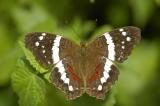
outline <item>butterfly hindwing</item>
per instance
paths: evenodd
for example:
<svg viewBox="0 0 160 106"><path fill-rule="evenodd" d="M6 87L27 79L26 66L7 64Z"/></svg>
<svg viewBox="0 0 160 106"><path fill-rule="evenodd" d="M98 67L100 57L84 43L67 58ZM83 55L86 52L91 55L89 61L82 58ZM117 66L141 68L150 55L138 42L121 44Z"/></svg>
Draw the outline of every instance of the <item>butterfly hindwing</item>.
<svg viewBox="0 0 160 106"><path fill-rule="evenodd" d="M78 50L81 48L79 46L75 44L71 41L65 38L59 36L58 35L56 39L55 37L54 43L52 49L53 54L52 55L54 67L51 72L51 79L52 81L55 85L56 86L66 93L68 99L71 100L76 98L82 95L83 93L83 88L82 90L83 84L83 83L80 77L81 77L79 71L78 72L77 68L79 65L78 61L77 63L79 52L78 54ZM80 66L79 70L81 68Z"/></svg>
<svg viewBox="0 0 160 106"><path fill-rule="evenodd" d="M76 65L76 63L72 60L73 58L69 56L70 57L65 58L56 64L55 67L51 73L51 79L54 84L64 92L66 93L68 99L70 100L75 99L80 96L84 93L84 87L83 82L81 77L78 76L80 75L73 65L77 66Z"/></svg>
<svg viewBox="0 0 160 106"><path fill-rule="evenodd" d="M91 96L96 97L98 99L103 99L105 98L105 94L111 87L111 86L115 84L115 82L118 78L119 72L115 65L108 59L104 59L100 61L99 64L98 63L95 69L95 73L94 73L89 77L87 86L88 88L86 92Z"/></svg>

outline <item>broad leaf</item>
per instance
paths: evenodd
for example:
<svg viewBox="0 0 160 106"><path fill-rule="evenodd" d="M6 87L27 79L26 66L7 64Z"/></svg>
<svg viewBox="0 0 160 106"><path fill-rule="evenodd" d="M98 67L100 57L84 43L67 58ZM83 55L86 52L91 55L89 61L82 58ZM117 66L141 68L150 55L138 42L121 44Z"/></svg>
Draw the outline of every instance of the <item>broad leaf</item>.
<svg viewBox="0 0 160 106"><path fill-rule="evenodd" d="M46 88L44 87L46 87L45 83L42 79L31 72L30 70L34 70L28 66L30 65L25 65L27 64L23 61L25 60L20 59L17 64L18 64L17 68L18 69L14 71L12 75L12 84L14 91L18 94L19 98L19 102L20 106L44 106L46 105L45 98L46 92Z"/></svg>

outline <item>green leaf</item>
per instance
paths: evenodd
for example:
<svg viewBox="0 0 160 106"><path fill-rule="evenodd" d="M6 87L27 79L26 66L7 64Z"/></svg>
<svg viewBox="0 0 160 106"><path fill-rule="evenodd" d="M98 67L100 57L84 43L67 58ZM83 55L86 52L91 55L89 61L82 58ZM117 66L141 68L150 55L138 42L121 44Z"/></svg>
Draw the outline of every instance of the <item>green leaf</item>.
<svg viewBox="0 0 160 106"><path fill-rule="evenodd" d="M105 16L107 17L105 17L106 19L110 24L110 25L118 27L127 25L129 22L129 13L126 5L126 1L120 1L119 4L117 0L117 3L113 4L112 4L107 8L106 9L105 15L106 14Z"/></svg>
<svg viewBox="0 0 160 106"><path fill-rule="evenodd" d="M155 4L153 0L130 0L130 4L133 11L133 14L134 18L133 16L135 24L140 25L144 27L147 23L147 22L151 17L155 9Z"/></svg>
<svg viewBox="0 0 160 106"><path fill-rule="evenodd" d="M159 54L158 49L158 45L157 45L154 43L146 42L142 41L134 50L132 54L126 62L125 62L121 65L122 67L120 70L120 75L119 77L117 90L118 92L118 100L121 105L126 106L135 106L137 105L137 101L134 100L138 98L134 98L136 97L143 98L145 97L140 93L146 89L146 84L147 86L149 82L153 80L155 76L154 76L157 70L156 70L159 64L158 59ZM148 93L150 92L145 92Z"/></svg>
<svg viewBox="0 0 160 106"><path fill-rule="evenodd" d="M15 54L19 54L17 52L17 49L16 51L12 40L9 34L9 31L7 27L6 28L6 23L4 23L0 22L1 23L0 26L0 86L8 85L10 80L10 76L12 72L13 67L14 68L15 62L17 55Z"/></svg>
<svg viewBox="0 0 160 106"><path fill-rule="evenodd" d="M160 0L155 0L156 4L160 6Z"/></svg>
<svg viewBox="0 0 160 106"><path fill-rule="evenodd" d="M45 82L39 77L35 75L31 72L29 71L34 69L32 69L27 65L26 64L24 61L25 60L19 59L17 63L17 68L13 73L11 79L12 77L12 84L14 91L18 94L19 98L19 104L22 106L45 106L46 104L45 98L46 94L46 87L45 89L46 85Z"/></svg>
<svg viewBox="0 0 160 106"><path fill-rule="evenodd" d="M94 35L93 33L93 37L101 36L102 34L106 32L111 30L113 28L109 25L104 25L95 30Z"/></svg>
<svg viewBox="0 0 160 106"><path fill-rule="evenodd" d="M12 12L12 15L15 21L17 26L20 30L22 33L30 31L33 29L34 29L34 27L39 25L41 23L45 22L48 18L49 17L47 13L41 6L36 4L37 3L33 3L30 5L30 9L25 9L21 7L23 6L18 5L13 8L11 12Z"/></svg>
<svg viewBox="0 0 160 106"><path fill-rule="evenodd" d="M104 25L100 27L95 30L92 36L92 37L89 42L94 41L98 36L102 36L102 34L104 34L106 32L111 30L113 28L109 25Z"/></svg>
<svg viewBox="0 0 160 106"><path fill-rule="evenodd" d="M115 84L111 91L111 93L109 93L109 97L108 97L106 102L105 102L103 106L114 106L116 103L116 97L115 99L116 93L116 86Z"/></svg>
<svg viewBox="0 0 160 106"><path fill-rule="evenodd" d="M89 21L83 22L83 20L78 17L77 17L67 26L63 27L59 27L60 30L57 30L57 33L67 38L72 40L79 45L82 39L83 40L88 40L89 37L86 35L90 35L89 34L95 27L95 23L93 21Z"/></svg>

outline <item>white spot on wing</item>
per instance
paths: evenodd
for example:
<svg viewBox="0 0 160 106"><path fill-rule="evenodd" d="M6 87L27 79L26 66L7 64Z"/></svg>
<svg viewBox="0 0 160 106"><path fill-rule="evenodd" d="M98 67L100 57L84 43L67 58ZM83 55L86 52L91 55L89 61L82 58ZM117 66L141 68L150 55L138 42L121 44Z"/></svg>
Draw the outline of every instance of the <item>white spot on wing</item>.
<svg viewBox="0 0 160 106"><path fill-rule="evenodd" d="M109 33L105 33L104 35L107 41L108 47L108 58L111 60L115 60L115 46L113 42L112 38Z"/></svg>
<svg viewBox="0 0 160 106"><path fill-rule="evenodd" d="M42 53L45 53L47 51L43 50Z"/></svg>
<svg viewBox="0 0 160 106"><path fill-rule="evenodd" d="M43 38L45 37L41 36L40 35L39 40L43 40Z"/></svg>
<svg viewBox="0 0 160 106"><path fill-rule="evenodd" d="M120 43L124 44L126 42L123 41Z"/></svg>
<svg viewBox="0 0 160 106"><path fill-rule="evenodd" d="M119 56L118 60L120 61L121 59Z"/></svg>
<svg viewBox="0 0 160 106"><path fill-rule="evenodd" d="M122 35L125 36L128 34L126 32L122 32Z"/></svg>
<svg viewBox="0 0 160 106"><path fill-rule="evenodd" d="M106 82L106 79L103 77L100 79L102 84Z"/></svg>
<svg viewBox="0 0 160 106"><path fill-rule="evenodd" d="M64 82L65 83L69 85L69 80L70 82L69 78L66 78Z"/></svg>
<svg viewBox="0 0 160 106"><path fill-rule="evenodd" d="M98 88L99 91L103 90L102 89L102 85L99 85Z"/></svg>
<svg viewBox="0 0 160 106"><path fill-rule="evenodd" d="M73 91L73 87L71 86L69 86L69 91Z"/></svg>
<svg viewBox="0 0 160 106"><path fill-rule="evenodd" d="M48 63L49 64L51 64L49 60Z"/></svg>
<svg viewBox="0 0 160 106"><path fill-rule="evenodd" d="M39 42L37 42L39 41L35 42L35 46L39 46Z"/></svg>
<svg viewBox="0 0 160 106"><path fill-rule="evenodd" d="M118 30L121 32L125 30L122 28Z"/></svg>
<svg viewBox="0 0 160 106"><path fill-rule="evenodd" d="M132 38L128 37L126 39L128 42L132 40L130 39Z"/></svg>
<svg viewBox="0 0 160 106"><path fill-rule="evenodd" d="M125 49L125 46L122 46L122 49Z"/></svg>
<svg viewBox="0 0 160 106"><path fill-rule="evenodd" d="M46 36L46 33L42 33L42 36Z"/></svg>

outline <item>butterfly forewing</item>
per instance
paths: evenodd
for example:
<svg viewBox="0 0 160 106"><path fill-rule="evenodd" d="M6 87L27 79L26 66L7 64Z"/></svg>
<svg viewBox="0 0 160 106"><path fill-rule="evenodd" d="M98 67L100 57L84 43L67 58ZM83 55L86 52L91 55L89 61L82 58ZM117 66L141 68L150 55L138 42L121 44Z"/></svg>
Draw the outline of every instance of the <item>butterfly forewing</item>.
<svg viewBox="0 0 160 106"><path fill-rule="evenodd" d="M82 78L81 73L78 72L81 72L77 70L78 68L74 68L77 66L78 67L78 63L75 63L72 57L66 57L68 58L63 58L65 59L56 64L54 69L51 74L51 79L54 84L63 91L67 94L67 98L70 100L75 99L80 96L84 93L84 86Z"/></svg>
<svg viewBox="0 0 160 106"><path fill-rule="evenodd" d="M106 39L104 36L101 36L99 37L95 40L87 45L87 51L90 52L89 55L91 53L97 56L102 56L107 57L108 55L108 49L107 45L108 47Z"/></svg>
<svg viewBox="0 0 160 106"><path fill-rule="evenodd" d="M124 62L122 61L126 60L131 53L132 50L139 41L140 41L141 37L140 35L141 35L140 29L136 27L128 26L129 27L124 27L116 29L110 32L108 32L104 34L103 34L107 40L108 48L108 59L112 60L113 61Z"/></svg>
<svg viewBox="0 0 160 106"><path fill-rule="evenodd" d="M52 46L54 42L53 42L56 37L56 35L42 32L36 32L34 33L30 33L26 35L25 40L25 44L28 49L32 52L36 59L40 64L46 68L48 68L53 64L52 53Z"/></svg>

